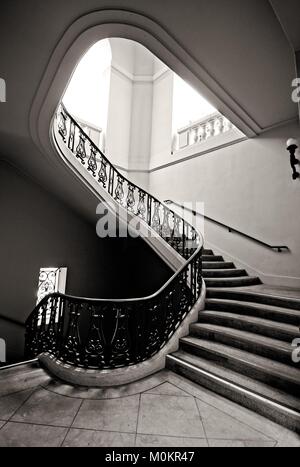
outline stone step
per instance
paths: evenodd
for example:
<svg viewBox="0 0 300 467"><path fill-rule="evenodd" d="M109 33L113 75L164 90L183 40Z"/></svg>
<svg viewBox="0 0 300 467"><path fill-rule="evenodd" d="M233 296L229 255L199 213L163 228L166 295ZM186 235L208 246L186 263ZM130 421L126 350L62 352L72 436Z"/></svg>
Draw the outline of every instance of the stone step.
<svg viewBox="0 0 300 467"><path fill-rule="evenodd" d="M266 319L227 312L212 310L206 310L199 313L199 323L206 323L218 325L246 331L277 339L291 343L296 337L300 337L299 328L296 326Z"/></svg>
<svg viewBox="0 0 300 467"><path fill-rule="evenodd" d="M213 289L208 288L207 293L207 298L220 298L224 299L235 300L243 302L251 302L263 304L277 306L275 307L289 308L297 310L300 310L300 300L292 298L265 294L253 291L246 291L242 290L240 291L224 289Z"/></svg>
<svg viewBox="0 0 300 467"><path fill-rule="evenodd" d="M206 278L218 278L239 277L243 277L248 276L247 272L245 270L241 269L203 269L203 277Z"/></svg>
<svg viewBox="0 0 300 467"><path fill-rule="evenodd" d="M206 298L206 310L221 311L250 316L258 317L269 320L292 325L299 327L300 319L300 311L268 305L248 302L239 302L234 300L230 300L211 298Z"/></svg>
<svg viewBox="0 0 300 467"><path fill-rule="evenodd" d="M167 368L218 394L244 406L292 430L300 432L300 400L278 389L274 388L256 380L224 367L219 364L191 354L181 351L168 356L166 364Z"/></svg>
<svg viewBox="0 0 300 467"><path fill-rule="evenodd" d="M246 276L248 277L228 278L206 278L205 281L207 287L219 288L228 287L230 288L235 287L245 287L257 285L261 284L260 278L256 277L252 277Z"/></svg>
<svg viewBox="0 0 300 467"><path fill-rule="evenodd" d="M194 337L181 338L180 350L196 355L219 364L225 367L271 386L277 388L295 396L299 396L300 392L300 370L293 367L274 360L220 343Z"/></svg>
<svg viewBox="0 0 300 467"><path fill-rule="evenodd" d="M223 262L224 260L225 259L221 256L213 255L202 255L202 261L205 262Z"/></svg>
<svg viewBox="0 0 300 467"><path fill-rule="evenodd" d="M235 267L234 263L230 262L224 262L226 261L218 262L207 262L203 261L202 264L202 266L204 270L213 269L213 270L220 269L224 270L225 269L235 269Z"/></svg>
<svg viewBox="0 0 300 467"><path fill-rule="evenodd" d="M292 353L293 349L292 345L292 341L288 343L287 342L238 329L218 325L203 323L199 323L191 326L190 331L190 336L198 337L202 339L206 339L212 342L216 342L240 349L251 353L275 360L288 365L299 367L299 364L293 362L292 357Z"/></svg>

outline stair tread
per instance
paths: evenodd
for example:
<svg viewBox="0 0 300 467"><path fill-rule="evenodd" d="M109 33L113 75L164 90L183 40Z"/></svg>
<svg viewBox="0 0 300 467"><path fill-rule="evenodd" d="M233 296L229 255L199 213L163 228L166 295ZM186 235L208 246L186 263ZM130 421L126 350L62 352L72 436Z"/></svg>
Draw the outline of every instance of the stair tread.
<svg viewBox="0 0 300 467"><path fill-rule="evenodd" d="M279 306L282 308L294 309L300 311L300 300L295 298L277 295L271 295L258 292L251 290L239 290L227 288L219 288L207 287L207 294L209 298L214 298L238 301L242 303L254 303L265 304L265 302L278 302L275 306ZM212 297L213 294L217 294L217 297ZM228 298L229 294L232 296ZM273 305L274 304L268 303L269 304Z"/></svg>
<svg viewBox="0 0 300 467"><path fill-rule="evenodd" d="M251 302L234 300L219 298L207 298L206 303L212 304L223 303L228 305L232 305L232 309L236 305L248 307L256 309L274 311L279 313L286 314L294 315L295 317L299 317L299 324L300 322L300 311L295 309L289 308L279 307L274 305L270 305L262 303Z"/></svg>
<svg viewBox="0 0 300 467"><path fill-rule="evenodd" d="M212 324L200 323L196 323L191 326L191 329L204 329L212 331L219 334L234 338L238 338L248 342L258 344L262 346L268 346L279 350L286 353L291 354L292 350L291 344L281 340L268 337L246 331L224 326Z"/></svg>
<svg viewBox="0 0 300 467"><path fill-rule="evenodd" d="M235 271L245 272L245 269L238 269L234 268L226 269L207 269L203 268L203 272L215 272L213 271L218 272L234 272L232 271L237 272Z"/></svg>
<svg viewBox="0 0 300 467"><path fill-rule="evenodd" d="M235 277L229 278L211 277L207 279L210 281L212 281L221 282L225 280L227 281L231 281L235 282L244 281L246 282L252 280L261 280L257 277L253 276L248 276L244 277Z"/></svg>
<svg viewBox="0 0 300 467"><path fill-rule="evenodd" d="M281 405L300 412L300 399L292 395L290 395L279 389L275 388L257 380L245 375L243 375L233 370L223 367L222 365L215 362L209 361L204 358L189 353L182 350L180 350L170 355L197 368L203 370L212 374L231 383L239 386L247 390L255 393L265 398L267 398Z"/></svg>
<svg viewBox="0 0 300 467"><path fill-rule="evenodd" d="M299 335L300 336L298 327L294 325L284 323L280 323L273 320L256 317L227 312L225 311L204 310L201 314L201 316L219 316L224 318L228 318L231 320L241 321L247 324L256 324L260 326L267 327L275 328L286 332L291 334L295 336Z"/></svg>
<svg viewBox="0 0 300 467"><path fill-rule="evenodd" d="M203 260L203 257L202 260L202 265L204 269L215 269L215 270L220 268L221 269L235 269L235 267L233 263L231 262L222 261L208 262Z"/></svg>
<svg viewBox="0 0 300 467"><path fill-rule="evenodd" d="M254 367L257 367L270 374L284 378L295 383L300 387L300 371L299 369L271 359L224 344L210 341L205 339L193 337L189 336L181 339L181 342L197 347L197 346L202 347L222 356L229 359L233 358L238 360L242 363L244 362Z"/></svg>
<svg viewBox="0 0 300 467"><path fill-rule="evenodd" d="M222 256L218 255L202 255L202 260L205 262L224 262L224 258Z"/></svg>

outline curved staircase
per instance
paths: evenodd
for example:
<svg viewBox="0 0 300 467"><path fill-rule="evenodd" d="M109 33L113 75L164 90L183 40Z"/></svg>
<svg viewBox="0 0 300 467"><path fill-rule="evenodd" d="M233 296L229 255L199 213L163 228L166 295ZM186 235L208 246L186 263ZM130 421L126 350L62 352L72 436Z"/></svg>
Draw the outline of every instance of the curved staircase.
<svg viewBox="0 0 300 467"><path fill-rule="evenodd" d="M246 271L235 268L233 263L225 262L222 257L214 256L212 250L205 250L203 258L203 274L207 287L207 293L205 310L199 313L198 322L190 327L190 336L181 339L179 351L167 357L167 367L179 374L296 431L300 432L300 365L292 360L293 340L300 337L299 329L300 319L300 300L263 294L250 287L261 283L258 278L248 277Z"/></svg>
<svg viewBox="0 0 300 467"><path fill-rule="evenodd" d="M190 335L180 339L180 347L178 351L167 356L166 363L168 368L215 392L220 394L300 433L300 366L292 360L292 341L299 336L300 310L300 300L261 294L253 287L262 283L258 277L249 277L244 269L237 269L234 264L208 250L203 250L202 238L192 225L154 197L125 178L105 157L61 104L58 108L52 128L55 147L83 181L90 184L102 200L118 206L152 233L155 239L169 248L180 260L172 278L153 296L128 300L96 300L57 294L47 295L31 314L26 323L26 353L29 359L46 352L71 368L75 367L90 371L117 371L130 366L134 367L155 357L170 341L200 299L203 277L207 286L206 308L199 315L198 321L190 327Z"/></svg>

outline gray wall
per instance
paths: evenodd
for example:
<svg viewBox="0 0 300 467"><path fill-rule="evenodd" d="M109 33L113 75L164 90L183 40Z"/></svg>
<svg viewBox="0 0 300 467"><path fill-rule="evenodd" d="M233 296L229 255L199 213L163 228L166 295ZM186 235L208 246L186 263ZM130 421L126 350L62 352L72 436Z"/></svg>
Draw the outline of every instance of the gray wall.
<svg viewBox="0 0 300 467"><path fill-rule="evenodd" d="M170 167L150 174L150 192L163 199L171 199L183 202L204 202L206 215L268 243L288 245L290 253L278 254L259 246L210 223L205 224L205 241L220 249L249 268L253 268L266 282L291 286L300 288L300 180L293 181L288 152L286 148L286 140L291 137L300 138L299 126L296 122L265 133L260 136Z"/></svg>
<svg viewBox="0 0 300 467"><path fill-rule="evenodd" d="M167 281L171 274L169 269L141 239L99 239L96 235L96 217L94 225L90 225L50 194L17 171L17 169L1 161L0 166L0 201L1 223L0 260L1 264L0 285L0 315L24 322L35 306L38 276L40 267L60 266L68 268L67 285L67 294L79 296L102 298L125 298L149 295L157 290ZM0 321L0 337L9 339L9 358L15 360L16 355L20 355L20 329Z"/></svg>

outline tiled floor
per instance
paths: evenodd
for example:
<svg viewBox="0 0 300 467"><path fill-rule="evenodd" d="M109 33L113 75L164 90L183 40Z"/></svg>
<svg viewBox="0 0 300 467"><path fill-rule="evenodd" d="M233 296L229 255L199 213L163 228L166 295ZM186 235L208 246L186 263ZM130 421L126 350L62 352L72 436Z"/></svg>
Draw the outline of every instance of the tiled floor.
<svg viewBox="0 0 300 467"><path fill-rule="evenodd" d="M168 371L164 371L135 384L106 390L77 388L63 384L52 379L41 370L37 370L32 387L27 373L22 386L22 373L18 378L18 392L14 392L16 376L12 377L0 375L1 396L0 401L0 446L66 446L143 447L249 447L300 446L300 439L298 435L254 413L208 391L191 382Z"/></svg>

